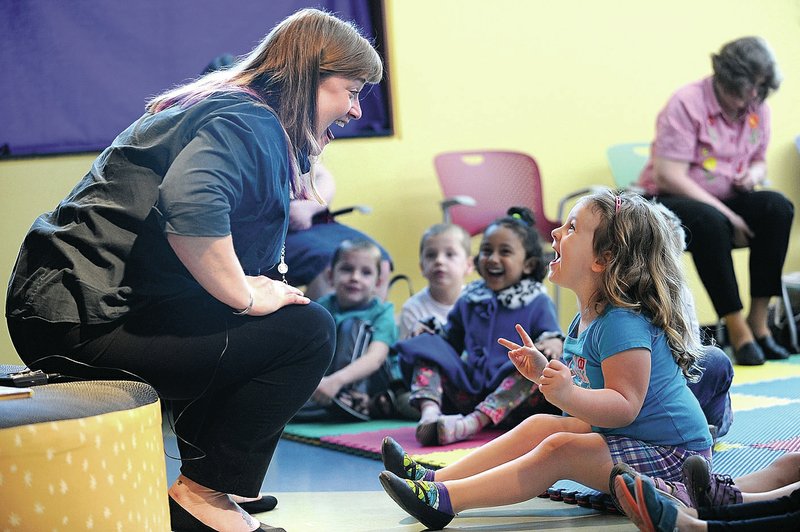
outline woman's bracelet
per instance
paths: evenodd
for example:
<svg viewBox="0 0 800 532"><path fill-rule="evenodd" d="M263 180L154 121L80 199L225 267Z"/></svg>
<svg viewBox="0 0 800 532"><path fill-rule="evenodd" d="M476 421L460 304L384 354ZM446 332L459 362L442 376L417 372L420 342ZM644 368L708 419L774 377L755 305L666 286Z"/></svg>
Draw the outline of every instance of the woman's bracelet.
<svg viewBox="0 0 800 532"><path fill-rule="evenodd" d="M254 303L254 297L252 292L251 291L248 306L243 309L239 311L234 311L233 314L238 316L247 315L252 310Z"/></svg>

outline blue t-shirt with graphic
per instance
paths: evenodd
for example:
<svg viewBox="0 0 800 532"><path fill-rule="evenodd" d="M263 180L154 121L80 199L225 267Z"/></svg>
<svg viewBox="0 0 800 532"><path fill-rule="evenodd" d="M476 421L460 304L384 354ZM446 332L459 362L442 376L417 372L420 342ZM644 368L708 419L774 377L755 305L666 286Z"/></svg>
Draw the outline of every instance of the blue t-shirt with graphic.
<svg viewBox="0 0 800 532"><path fill-rule="evenodd" d="M673 357L664 331L654 325L642 314L614 307L609 307L581 333L577 333L580 316L576 316L569 328L569 332L564 345L564 363L572 369L574 383L584 388L597 389L605 388L601 364L604 360L619 353L632 349L645 349L651 352L651 371L647 393L640 411L635 420L627 426L615 428L593 427L594 431L603 434L625 436L656 445L675 446L694 451L701 451L709 448L712 443L706 419L697 400L688 387L686 380Z"/></svg>

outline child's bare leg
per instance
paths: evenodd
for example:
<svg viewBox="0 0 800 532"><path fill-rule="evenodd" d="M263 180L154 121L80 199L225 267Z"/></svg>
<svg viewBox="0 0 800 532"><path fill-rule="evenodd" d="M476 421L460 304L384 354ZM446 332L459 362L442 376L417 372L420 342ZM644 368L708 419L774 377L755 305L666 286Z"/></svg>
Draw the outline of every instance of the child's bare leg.
<svg viewBox="0 0 800 532"><path fill-rule="evenodd" d="M575 418L555 415L537 414L527 419L515 428L484 445L452 464L436 471L435 476L436 481L444 481L464 478L481 473L516 459L528 453L534 448L551 435L562 432L569 432L582 433L591 432L591 427L586 423Z"/></svg>
<svg viewBox="0 0 800 532"><path fill-rule="evenodd" d="M800 482L796 482L768 491L753 493L742 492L742 497L743 503L773 500L781 497L790 495L793 492L800 489Z"/></svg>
<svg viewBox="0 0 800 532"><path fill-rule="evenodd" d="M770 491L795 482L800 481L800 452L795 452L782 455L765 468L744 476L739 477L735 479L735 484L741 491L749 494Z"/></svg>
<svg viewBox="0 0 800 532"><path fill-rule="evenodd" d="M458 480L445 482L454 513L471 508L499 506L528 500L539 495L559 479L572 479L596 490L607 491L609 475L613 464L610 452L604 438L598 433L565 433L561 432L548 437L526 454L479 474ZM479 451L486 449L489 445L482 447Z"/></svg>
<svg viewBox="0 0 800 532"><path fill-rule="evenodd" d="M675 525L678 530L689 532L704 532L708 530L707 523L689 515L681 511L683 509L679 508L678 511L678 516Z"/></svg>

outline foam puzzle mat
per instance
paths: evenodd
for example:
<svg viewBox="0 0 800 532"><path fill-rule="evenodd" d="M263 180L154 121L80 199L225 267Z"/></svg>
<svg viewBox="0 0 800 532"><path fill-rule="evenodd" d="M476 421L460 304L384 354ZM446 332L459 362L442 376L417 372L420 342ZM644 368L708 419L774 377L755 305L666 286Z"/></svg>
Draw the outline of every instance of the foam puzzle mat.
<svg viewBox="0 0 800 532"><path fill-rule="evenodd" d="M783 361L769 361L761 366L734 366L735 374L731 394L734 420L728 433L717 441L712 461L714 472L728 475L735 478L763 468L785 452L800 452L800 354ZM353 423L315 423L289 424L283 434L286 438L379 459L381 442L385 436L392 436L418 462L428 467L439 468L454 462L502 433L496 430L487 430L470 440L446 446L428 447L419 446L414 437L415 422L396 420L382 420ZM544 495L556 500L610 512L615 511L607 496L572 481L563 480L558 482Z"/></svg>

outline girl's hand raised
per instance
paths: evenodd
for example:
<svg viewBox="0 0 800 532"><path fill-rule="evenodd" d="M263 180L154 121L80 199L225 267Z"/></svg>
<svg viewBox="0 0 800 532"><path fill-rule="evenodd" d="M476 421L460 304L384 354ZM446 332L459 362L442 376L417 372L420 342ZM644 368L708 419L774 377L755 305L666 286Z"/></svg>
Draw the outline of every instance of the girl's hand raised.
<svg viewBox="0 0 800 532"><path fill-rule="evenodd" d="M523 345L520 345L503 338L498 339L498 342L509 350L508 356L520 373L527 378L537 384L539 384L543 371L548 363L548 358L537 349L530 337L521 325L517 324L515 328L521 338Z"/></svg>

